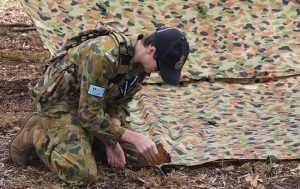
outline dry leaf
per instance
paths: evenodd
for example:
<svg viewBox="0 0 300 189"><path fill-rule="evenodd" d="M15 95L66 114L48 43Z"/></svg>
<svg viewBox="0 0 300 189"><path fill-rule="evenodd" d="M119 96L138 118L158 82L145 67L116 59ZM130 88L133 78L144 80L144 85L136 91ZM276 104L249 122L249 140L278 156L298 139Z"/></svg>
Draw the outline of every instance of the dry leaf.
<svg viewBox="0 0 300 189"><path fill-rule="evenodd" d="M248 182L252 181L252 176L251 175L247 175L249 176L245 177L246 182Z"/></svg>
<svg viewBox="0 0 300 189"><path fill-rule="evenodd" d="M300 171L300 164L298 164L297 168L289 170L292 172Z"/></svg>
<svg viewBox="0 0 300 189"><path fill-rule="evenodd" d="M245 178L246 182L250 182L250 185L255 188L257 187L258 181L258 180L262 182L262 180L257 178L259 178L259 175L257 174L253 174L255 175L250 175Z"/></svg>
<svg viewBox="0 0 300 189"><path fill-rule="evenodd" d="M226 167L225 166L224 170L229 171L230 171L234 170L234 166L231 165Z"/></svg>
<svg viewBox="0 0 300 189"><path fill-rule="evenodd" d="M204 189L210 188L208 187L210 186L203 184L199 185L196 185L195 188Z"/></svg>
<svg viewBox="0 0 300 189"><path fill-rule="evenodd" d="M161 143L157 144L156 145L157 149L159 153L159 162L156 163L148 162L150 166L157 165L165 163L167 163L171 162L171 157L167 151L166 151Z"/></svg>
<svg viewBox="0 0 300 189"><path fill-rule="evenodd" d="M253 187L257 187L258 181L258 179L259 175L257 174L254 179L252 183L252 185Z"/></svg>
<svg viewBox="0 0 300 189"><path fill-rule="evenodd" d="M199 176L199 180L204 180L207 176L207 174L202 174Z"/></svg>
<svg viewBox="0 0 300 189"><path fill-rule="evenodd" d="M14 127L13 128L8 130L8 131L5 132L9 133L17 133L20 129L20 127L16 126Z"/></svg>
<svg viewBox="0 0 300 189"><path fill-rule="evenodd" d="M271 167L276 168L280 166L281 165L277 164L275 164Z"/></svg>
<svg viewBox="0 0 300 189"><path fill-rule="evenodd" d="M211 178L210 181L213 185L217 179L218 178Z"/></svg>

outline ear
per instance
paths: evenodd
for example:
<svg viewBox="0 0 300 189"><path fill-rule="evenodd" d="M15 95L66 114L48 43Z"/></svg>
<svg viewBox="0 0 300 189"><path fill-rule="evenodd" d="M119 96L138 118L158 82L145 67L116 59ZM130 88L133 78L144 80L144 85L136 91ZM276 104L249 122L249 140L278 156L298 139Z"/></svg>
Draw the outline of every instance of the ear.
<svg viewBox="0 0 300 189"><path fill-rule="evenodd" d="M148 50L146 50L148 54L154 54L156 50L156 48L151 44L147 46L149 47L145 48Z"/></svg>

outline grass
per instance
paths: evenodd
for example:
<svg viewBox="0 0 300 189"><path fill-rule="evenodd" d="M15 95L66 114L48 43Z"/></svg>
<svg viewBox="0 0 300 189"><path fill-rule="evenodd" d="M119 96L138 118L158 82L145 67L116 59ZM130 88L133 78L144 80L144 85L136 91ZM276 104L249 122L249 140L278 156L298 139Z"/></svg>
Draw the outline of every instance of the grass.
<svg viewBox="0 0 300 189"><path fill-rule="evenodd" d="M20 9L22 8L20 4L17 0L1 0L0 3L0 9Z"/></svg>
<svg viewBox="0 0 300 189"><path fill-rule="evenodd" d="M18 124L20 120L24 115L24 112L15 113L13 112L5 112L1 114L0 115L0 121L1 119L0 126L0 133L4 132L5 131L12 131L14 129L18 129Z"/></svg>
<svg viewBox="0 0 300 189"><path fill-rule="evenodd" d="M17 61L21 61L23 59L23 55L22 51L16 50L0 50L0 58L6 58Z"/></svg>

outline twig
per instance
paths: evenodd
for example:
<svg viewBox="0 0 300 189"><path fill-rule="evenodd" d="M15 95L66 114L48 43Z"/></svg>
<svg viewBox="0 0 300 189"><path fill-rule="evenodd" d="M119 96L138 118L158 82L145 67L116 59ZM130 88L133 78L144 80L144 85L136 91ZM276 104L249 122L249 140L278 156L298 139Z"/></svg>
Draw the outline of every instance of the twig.
<svg viewBox="0 0 300 189"><path fill-rule="evenodd" d="M33 25L32 24L20 23L0 23L0 27L32 27Z"/></svg>
<svg viewBox="0 0 300 189"><path fill-rule="evenodd" d="M143 179L139 177L131 177L134 179L139 182L143 184L150 184L148 182Z"/></svg>
<svg viewBox="0 0 300 189"><path fill-rule="evenodd" d="M18 28L11 30L14 32L22 32L33 31L37 29L34 27L30 27L28 28Z"/></svg>
<svg viewBox="0 0 300 189"><path fill-rule="evenodd" d="M239 176L238 179L238 184L240 184L240 179L246 177L250 175L251 174L245 174L247 175Z"/></svg>
<svg viewBox="0 0 300 189"><path fill-rule="evenodd" d="M157 165L155 165L154 168L155 171L165 177L166 177L166 176L161 168L161 166Z"/></svg>
<svg viewBox="0 0 300 189"><path fill-rule="evenodd" d="M270 179L276 179L289 178L294 176L292 175L288 175L284 176L279 176L273 177Z"/></svg>

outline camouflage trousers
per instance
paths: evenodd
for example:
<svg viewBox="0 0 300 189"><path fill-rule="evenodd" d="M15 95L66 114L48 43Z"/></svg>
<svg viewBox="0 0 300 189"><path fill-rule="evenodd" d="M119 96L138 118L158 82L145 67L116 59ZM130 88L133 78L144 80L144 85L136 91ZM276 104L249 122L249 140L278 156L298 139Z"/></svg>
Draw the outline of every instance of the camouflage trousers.
<svg viewBox="0 0 300 189"><path fill-rule="evenodd" d="M78 117L72 114L64 113L62 114L57 114L53 117L41 116L41 120L44 128L44 132L40 137L35 144L36 153L45 164L48 167L67 183L86 186L86 185L97 180L97 171L96 160L106 160L105 146L100 140L95 139L81 127ZM136 151L135 147L130 144L120 143L120 144L124 151L126 159L127 165L132 166L146 166L147 164L145 159Z"/></svg>

